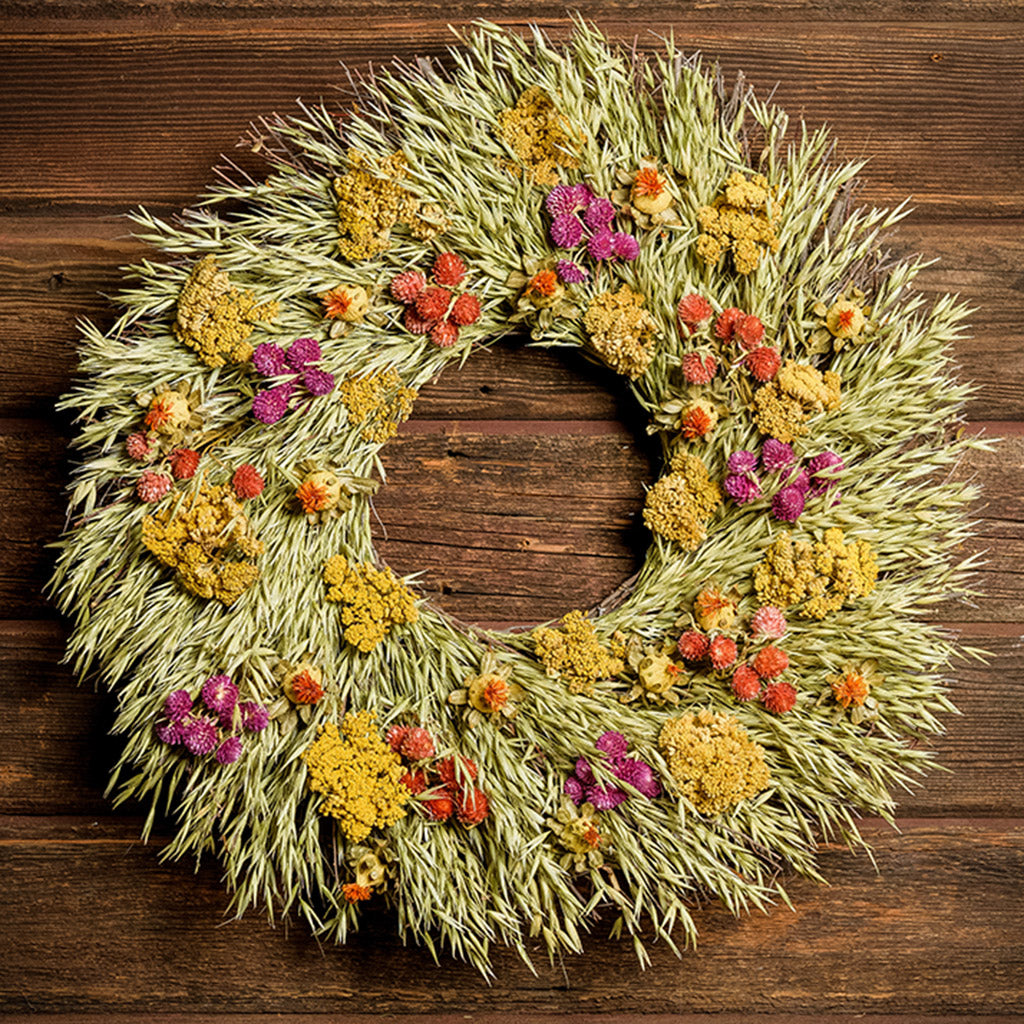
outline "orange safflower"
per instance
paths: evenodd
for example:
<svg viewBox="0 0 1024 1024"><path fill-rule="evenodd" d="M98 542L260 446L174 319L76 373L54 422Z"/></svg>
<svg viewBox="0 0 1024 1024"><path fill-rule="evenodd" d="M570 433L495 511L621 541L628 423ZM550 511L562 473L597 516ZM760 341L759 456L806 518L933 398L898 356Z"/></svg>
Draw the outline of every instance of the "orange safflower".
<svg viewBox="0 0 1024 1024"><path fill-rule="evenodd" d="M548 269L540 271L531 278L526 289L546 298L553 296L556 292L558 287L558 280L557 276L553 270Z"/></svg>
<svg viewBox="0 0 1024 1024"><path fill-rule="evenodd" d="M696 407L688 412L682 419L681 428L682 436L688 440L707 437L713 426L712 418L704 408Z"/></svg>
<svg viewBox="0 0 1024 1024"><path fill-rule="evenodd" d="M367 900L371 897L372 891L369 887L355 883L347 883L341 886L342 895L351 904Z"/></svg>
<svg viewBox="0 0 1024 1024"><path fill-rule="evenodd" d="M637 195L656 198L664 191L664 182L655 168L643 168L638 171L634 180L633 188Z"/></svg>
<svg viewBox="0 0 1024 1024"><path fill-rule="evenodd" d="M352 295L342 289L332 289L321 296L326 318L341 318L348 312L352 302Z"/></svg>
<svg viewBox="0 0 1024 1024"><path fill-rule="evenodd" d="M850 670L838 679L832 682L832 687L835 698L844 708L848 708L851 704L859 706L863 705L869 693L869 686L863 675L857 672Z"/></svg>
<svg viewBox="0 0 1024 1024"><path fill-rule="evenodd" d="M311 514L324 510L328 507L330 498L326 487L314 481L305 481L297 489L296 496L302 506L304 513Z"/></svg>

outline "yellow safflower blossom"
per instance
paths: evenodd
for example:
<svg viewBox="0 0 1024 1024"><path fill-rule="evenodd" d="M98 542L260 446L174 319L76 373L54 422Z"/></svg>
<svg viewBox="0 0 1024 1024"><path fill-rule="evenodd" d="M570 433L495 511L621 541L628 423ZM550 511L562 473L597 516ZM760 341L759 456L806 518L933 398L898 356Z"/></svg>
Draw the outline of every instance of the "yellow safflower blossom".
<svg viewBox="0 0 1024 1024"><path fill-rule="evenodd" d="M352 565L341 555L329 559L323 568L323 578L328 587L326 601L342 604L341 616L345 641L366 654L386 637L393 627L418 621L418 611L413 593L388 568L378 569L368 563Z"/></svg>
<svg viewBox="0 0 1024 1024"><path fill-rule="evenodd" d="M682 793L703 815L716 815L768 788L770 773L764 759L764 749L752 740L735 717L704 709L666 721L659 736L659 746L666 758L672 775Z"/></svg>
<svg viewBox="0 0 1024 1024"><path fill-rule="evenodd" d="M374 725L375 714L365 710L344 716L340 732L333 722L320 727L317 739L301 754L308 770L307 786L323 797L318 811L323 815L335 818L345 836L352 842L361 842L375 828L387 828L405 815L404 805L412 794L400 780L405 771L400 758L379 736Z"/></svg>

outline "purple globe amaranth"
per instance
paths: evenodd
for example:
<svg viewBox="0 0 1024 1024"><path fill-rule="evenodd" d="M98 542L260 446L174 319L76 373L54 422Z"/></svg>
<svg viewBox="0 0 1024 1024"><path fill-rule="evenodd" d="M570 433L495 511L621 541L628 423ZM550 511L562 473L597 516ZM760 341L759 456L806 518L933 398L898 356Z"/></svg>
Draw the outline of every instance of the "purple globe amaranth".
<svg viewBox="0 0 1024 1024"><path fill-rule="evenodd" d="M796 522L804 510L805 502L805 492L796 486L788 486L781 489L772 499L772 512L776 519L786 522Z"/></svg>
<svg viewBox="0 0 1024 1024"><path fill-rule="evenodd" d="M784 472L782 478L783 485L787 487L794 487L798 489L806 495L810 487L811 481L806 469L801 468L798 471L795 466L789 469L788 472Z"/></svg>
<svg viewBox="0 0 1024 1024"><path fill-rule="evenodd" d="M639 254L639 244L637 240L634 236L624 232L617 232L612 235L613 251L615 257L628 261L635 260Z"/></svg>
<svg viewBox="0 0 1024 1024"><path fill-rule="evenodd" d="M755 452L747 450L739 450L732 453L728 459L728 469L731 474L742 474L755 472L757 468L759 459Z"/></svg>
<svg viewBox="0 0 1024 1024"><path fill-rule="evenodd" d="M625 754L628 747L628 742L626 738L622 733L614 731L606 731L600 735L595 743L596 749L605 753L610 757L615 758L620 757Z"/></svg>
<svg viewBox="0 0 1024 1024"><path fill-rule="evenodd" d="M216 761L223 765L232 764L238 760L242 752L243 747L242 740L237 736L229 736L220 744L216 751L215 756Z"/></svg>
<svg viewBox="0 0 1024 1024"><path fill-rule="evenodd" d="M586 758L579 758L575 765L575 773L578 779L586 785L590 785L594 783L595 779L590 763Z"/></svg>
<svg viewBox="0 0 1024 1024"><path fill-rule="evenodd" d="M628 798L628 794L623 790L614 786L605 786L596 784L587 787L585 791L586 800L599 810L610 810L618 806Z"/></svg>
<svg viewBox="0 0 1024 1024"><path fill-rule="evenodd" d="M611 224L614 220L616 213L615 207L611 201L603 197L596 197L589 205L584 214L584 221L589 229L593 231L604 229L609 229Z"/></svg>
<svg viewBox="0 0 1024 1024"><path fill-rule="evenodd" d="M554 187L545 199L545 208L550 215L555 218L566 215L570 215L586 207L589 201L579 190L579 186L562 184ZM587 197L590 189L586 189Z"/></svg>
<svg viewBox="0 0 1024 1024"><path fill-rule="evenodd" d="M183 739L181 723L177 721L172 721L157 728L156 733L159 740L165 744L173 746L182 744Z"/></svg>
<svg viewBox="0 0 1024 1024"><path fill-rule="evenodd" d="M263 731L269 723L269 713L266 707L256 702L242 702L239 706L242 727L248 731L256 733Z"/></svg>
<svg viewBox="0 0 1024 1024"><path fill-rule="evenodd" d="M836 453L830 450L825 450L808 461L807 468L810 474L810 490L812 495L819 495L838 485L837 474L845 470L845 464L842 458Z"/></svg>
<svg viewBox="0 0 1024 1024"><path fill-rule="evenodd" d="M287 372L285 352L280 346L274 343L265 342L256 346L253 352L252 361L256 369L265 376L277 376Z"/></svg>
<svg viewBox="0 0 1024 1024"><path fill-rule="evenodd" d="M574 214L565 214L554 218L550 226L549 233L551 240L557 248L572 249L579 245L583 238L583 225Z"/></svg>
<svg viewBox="0 0 1024 1024"><path fill-rule="evenodd" d="M613 773L619 780L632 786L648 799L652 799L660 795L661 787L653 768L647 763L638 758L628 757L620 757L610 766Z"/></svg>
<svg viewBox="0 0 1024 1024"><path fill-rule="evenodd" d="M769 438L763 443L761 457L763 469L768 472L775 472L788 467L794 463L795 456L791 445L784 443L773 438Z"/></svg>
<svg viewBox="0 0 1024 1024"><path fill-rule="evenodd" d="M584 209L588 208L590 204L594 202L595 198L594 194L588 185L581 183L577 183L571 187L579 209Z"/></svg>
<svg viewBox="0 0 1024 1024"><path fill-rule="evenodd" d="M179 720L185 718L192 709L193 701L188 691L183 689L178 689L169 694L165 700L163 709L166 717L172 720Z"/></svg>
<svg viewBox="0 0 1024 1024"><path fill-rule="evenodd" d="M325 395L332 391L335 385L335 377L332 373L313 367L307 367L302 373L302 380L305 387L313 396L318 397Z"/></svg>
<svg viewBox="0 0 1024 1024"><path fill-rule="evenodd" d="M577 806L584 800L584 786L576 776L569 776L565 781L563 788L563 792L570 797Z"/></svg>
<svg viewBox="0 0 1024 1024"><path fill-rule="evenodd" d="M254 417L259 421L267 425L275 424L286 414L294 386L293 382L287 382L265 390L258 393L254 396L252 410Z"/></svg>
<svg viewBox="0 0 1024 1024"><path fill-rule="evenodd" d="M229 715L233 712L238 696L238 690L228 675L215 675L207 679L202 688L201 693L202 701L209 710L221 716Z"/></svg>
<svg viewBox="0 0 1024 1024"><path fill-rule="evenodd" d="M290 346L286 355L287 365L297 372L303 370L308 364L318 362L322 357L321 349L316 339L309 337L304 337L295 340Z"/></svg>
<svg viewBox="0 0 1024 1024"><path fill-rule="evenodd" d="M194 755L202 756L212 753L218 744L218 731L216 723L206 717L191 717L182 726L182 736L185 747Z"/></svg>
<svg viewBox="0 0 1024 1024"><path fill-rule="evenodd" d="M596 260L610 259L614 254L614 241L612 232L605 229L592 234L587 241L587 249L590 256Z"/></svg>
<svg viewBox="0 0 1024 1024"><path fill-rule="evenodd" d="M760 498L762 493L758 480L748 475L730 474L725 478L723 486L730 498L738 505L745 505Z"/></svg>
<svg viewBox="0 0 1024 1024"><path fill-rule="evenodd" d="M556 261L555 268L556 272L560 279L567 284L576 284L583 283L589 279L590 273L588 269L583 267L571 260L563 260Z"/></svg>

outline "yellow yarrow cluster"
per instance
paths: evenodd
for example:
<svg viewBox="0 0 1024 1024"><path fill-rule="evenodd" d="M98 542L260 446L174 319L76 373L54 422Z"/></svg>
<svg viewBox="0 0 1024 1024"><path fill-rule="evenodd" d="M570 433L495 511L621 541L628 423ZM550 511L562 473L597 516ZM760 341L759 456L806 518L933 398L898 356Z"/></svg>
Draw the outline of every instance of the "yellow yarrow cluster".
<svg viewBox="0 0 1024 1024"><path fill-rule="evenodd" d="M635 380L647 371L654 354L654 332L657 326L649 312L643 309L645 297L624 284L615 292L607 291L594 296L584 315L583 321L592 347L601 358L617 372Z"/></svg>
<svg viewBox="0 0 1024 1024"><path fill-rule="evenodd" d="M666 721L659 736L659 745L667 760L670 770L682 793L703 815L716 815L764 790L770 782L770 772L765 762L763 748L752 740L735 717L704 709Z"/></svg>
<svg viewBox="0 0 1024 1024"><path fill-rule="evenodd" d="M324 798L319 808L320 814L335 818L346 837L353 842L363 841L374 828L387 828L405 815L404 805L411 796L410 791L400 780L405 771L400 758L379 736L374 725L375 714L364 710L344 716L340 732L334 722L321 726L316 741L301 754L308 770L307 786Z"/></svg>
<svg viewBox="0 0 1024 1024"><path fill-rule="evenodd" d="M377 569L369 563L352 565L342 556L334 556L328 560L323 569L323 578L328 587L326 601L342 604L341 618L346 642L363 652L368 652L384 639L394 626L412 623L419 619L413 592L401 583L389 568Z"/></svg>
<svg viewBox="0 0 1024 1024"><path fill-rule="evenodd" d="M338 247L340 254L347 259L360 260L372 258L389 249L391 230L398 223L406 223L414 237L425 240L435 236L447 226L439 209L430 204L424 205L408 190L397 183L406 176L407 161L401 150L373 164L365 154L351 149L348 153L348 173L334 180L333 188L338 200L337 207L339 238Z"/></svg>
<svg viewBox="0 0 1024 1024"><path fill-rule="evenodd" d="M749 180L738 170L729 176L721 193L710 206L701 207L697 212L697 219L701 230L696 243L697 254L708 264L716 266L725 253L731 252L734 267L739 274L748 274L757 267L764 252L777 252L779 245L776 230L778 219L778 204L775 190L761 174L755 174Z"/></svg>
<svg viewBox="0 0 1024 1024"><path fill-rule="evenodd" d="M230 487L225 486L204 486L174 514L168 509L144 517L142 524L142 542L163 564L175 570L177 580L183 588L203 598L214 598L230 606L259 576L259 568L250 561L225 560L225 556L231 548L249 560L263 553L264 545L256 536L241 506Z"/></svg>
<svg viewBox="0 0 1024 1024"><path fill-rule="evenodd" d="M761 604L785 608L802 602L801 614L807 618L823 619L830 613L839 609L848 598L867 596L874 590L877 579L877 561L868 542L861 540L844 543L844 532L836 527L826 530L822 541L794 541L788 532L784 532L768 549L754 571L754 583Z"/></svg>
<svg viewBox="0 0 1024 1024"><path fill-rule="evenodd" d="M600 643L593 624L580 610L572 610L561 619L560 628L540 627L532 632L536 654L543 664L549 676L562 678L567 682L571 693L592 693L597 680L614 677L624 670L624 662Z"/></svg>
<svg viewBox="0 0 1024 1024"><path fill-rule="evenodd" d="M174 333L179 341L196 351L202 361L210 367L220 367L229 361L237 363L247 361L254 350L248 340L256 323L274 319L279 311L279 303L272 301L260 304L252 291L240 292L232 286L226 272L219 269L212 255L207 255L196 264L185 283L179 298Z"/></svg>
<svg viewBox="0 0 1024 1024"><path fill-rule="evenodd" d="M413 388L403 386L397 370L390 368L379 373L358 377L350 377L340 385L340 396L348 411L348 422L354 426L363 424L360 436L366 441L383 444L397 433L398 425L409 417L418 392Z"/></svg>
<svg viewBox="0 0 1024 1024"><path fill-rule="evenodd" d="M647 495L644 511L644 522L651 531L679 543L685 550L695 550L707 535L706 524L722 501L721 489L710 477L704 464L698 457L684 453L676 453L670 464L671 472L656 482Z"/></svg>
<svg viewBox="0 0 1024 1024"><path fill-rule="evenodd" d="M787 444L807 431L806 421L813 412L838 410L841 405L841 377L833 371L822 373L812 366L788 360L775 379L758 389L754 397L756 421L760 432Z"/></svg>
<svg viewBox="0 0 1024 1024"><path fill-rule="evenodd" d="M522 93L514 106L503 110L497 116L497 135L515 154L530 180L540 185L555 186L560 180L558 168L577 168L580 161L575 154L585 141L585 136L575 133L566 117L559 111L551 97L539 87L533 86ZM509 169L519 169L513 163Z"/></svg>

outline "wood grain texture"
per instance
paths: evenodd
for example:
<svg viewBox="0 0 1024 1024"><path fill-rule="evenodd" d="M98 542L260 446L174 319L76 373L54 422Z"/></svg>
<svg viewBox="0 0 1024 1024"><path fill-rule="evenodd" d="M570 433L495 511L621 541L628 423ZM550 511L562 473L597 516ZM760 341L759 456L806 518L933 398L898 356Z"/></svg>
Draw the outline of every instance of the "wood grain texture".
<svg viewBox="0 0 1024 1024"><path fill-rule="evenodd" d="M643 1007L662 1012L822 1013L845 1012L1010 1014L1024 1010L1018 985L1024 960L1024 903L1019 881L1024 865L1024 830L1019 823L918 823L900 836L883 829L873 835L879 874L865 857L830 848L821 854L832 884L826 889L797 879L788 887L795 907L737 920L716 906L696 912L703 935L698 953L685 953L680 964L664 946L652 947L653 969L641 974L627 949L603 937L600 923L589 940L590 960L569 959L552 969L538 957L536 977L505 951L496 951L497 980L490 988L468 967L447 964L439 972L424 951L402 948L385 913L369 913L365 929L344 948L318 947L302 928L269 932L265 921L253 915L225 925L220 920L225 901L214 863L203 864L194 877L188 865L159 863L156 850L135 843L132 823L95 828L88 819L0 819L0 884L7 927L0 936L0 1010L26 1012L98 1011L133 1015L153 1010L209 1015L234 1006L250 1013L339 1013L486 1012L499 1005L507 1016L553 1013L615 1014L637 1010L637 988L642 988ZM89 918L88 929L66 925ZM41 892L50 905L40 913Z"/></svg>
<svg viewBox="0 0 1024 1024"><path fill-rule="evenodd" d="M75 319L85 316L110 325L120 266L146 255L121 214L140 203L167 217L202 191L223 151L258 174L259 159L232 146L251 119L305 99L341 102L339 59L359 69L397 56L442 55L452 38L446 25L485 16L518 29L534 20L560 38L568 31L562 3L290 0L0 0L0 523L0 907L0 1011L6 1019L98 1024L155 1017L164 1024L193 1024L230 1015L233 1024L399 1019L411 1022L693 1022L712 1012L718 1024L808 1024L851 1017L867 1022L1009 1021L1024 1016L1024 711L1024 357L1020 311L1023 282L1024 0L608 0L573 4L618 40L672 28L684 49L701 49L731 77L742 69L763 96L771 89L792 116L834 125L841 158L868 158L860 199L889 206L912 194L915 209L891 241L894 251L940 258L917 282L930 296L953 290L980 311L957 351L965 375L982 385L968 416L1010 439L997 455L977 454L967 468L986 488L973 552L987 550L977 603L936 609L992 658L956 666L950 686L962 713L935 746L946 768L900 802L911 827L902 837L872 825L879 869L838 849L822 851L830 888L794 881L795 909L736 921L718 907L698 911L703 945L680 962L656 946L653 970L641 975L629 950L595 933L586 958L531 974L501 950L498 982L489 989L467 968L404 949L381 913L348 948L319 948L303 927L271 929L256 915L225 925L217 865L160 864L168 821L149 848L137 843L139 807L112 812L102 793L120 742L106 735L114 716L114 698L75 685L60 661L66 628L39 595L60 527L69 425L50 411L74 373ZM637 517L653 465L634 412L613 377L571 356L524 348L512 338L423 389L413 419L386 452L389 483L376 500L381 551L401 571L424 569L433 598L457 615L476 621L534 621L601 598L637 565L646 542Z"/></svg>

